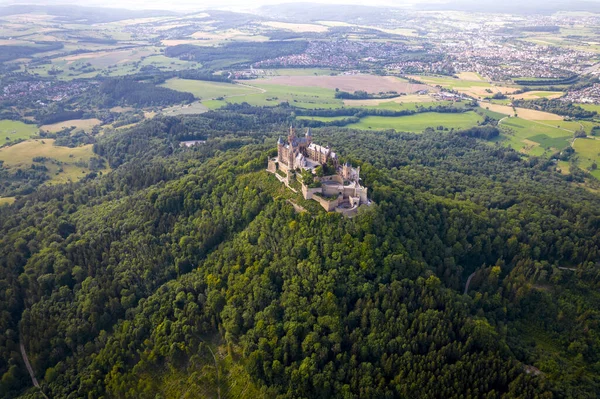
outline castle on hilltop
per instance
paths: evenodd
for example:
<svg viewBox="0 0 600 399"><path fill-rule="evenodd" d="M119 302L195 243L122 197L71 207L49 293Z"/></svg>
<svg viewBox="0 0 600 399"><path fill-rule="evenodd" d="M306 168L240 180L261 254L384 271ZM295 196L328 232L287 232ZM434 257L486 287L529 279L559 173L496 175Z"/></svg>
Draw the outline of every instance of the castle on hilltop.
<svg viewBox="0 0 600 399"><path fill-rule="evenodd" d="M305 133L304 137L297 137L295 128L291 126L286 142L280 137L277 143L277 157L269 159L267 170L275 175L282 182L295 191L290 185L296 178L299 182L304 198L316 200L326 211L336 211L348 216L355 214L359 206L371 204L367 196L368 189L360 184L360 167L354 168L348 162L340 166L337 154L327 146L323 146L313 143L310 128Z"/></svg>

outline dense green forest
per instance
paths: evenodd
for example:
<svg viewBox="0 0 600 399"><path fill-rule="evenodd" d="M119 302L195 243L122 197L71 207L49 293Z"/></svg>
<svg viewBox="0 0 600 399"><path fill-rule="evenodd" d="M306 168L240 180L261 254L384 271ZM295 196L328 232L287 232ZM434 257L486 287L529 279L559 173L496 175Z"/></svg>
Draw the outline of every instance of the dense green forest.
<svg viewBox="0 0 600 399"><path fill-rule="evenodd" d="M599 289L600 207L597 196L569 182L546 159L524 158L517 152L482 140L498 134L492 126L451 133L428 131L420 135L395 132L370 132L331 127L312 130L315 142L327 142L345 160L361 167L361 175L374 203L352 219L325 212L285 188L264 169L277 140L292 120L289 107L259 108L246 106L181 117L157 117L132 128L98 137L93 149L115 169L103 176L92 174L77 183L42 188L0 209L0 330L0 397L38 397L20 357L18 343L23 343L43 391L51 398L263 397L298 398L596 398L600 390ZM204 145L182 150L177 142L194 138L207 140ZM304 205L309 212L296 213L289 201ZM474 272L467 294L464 282Z"/></svg>

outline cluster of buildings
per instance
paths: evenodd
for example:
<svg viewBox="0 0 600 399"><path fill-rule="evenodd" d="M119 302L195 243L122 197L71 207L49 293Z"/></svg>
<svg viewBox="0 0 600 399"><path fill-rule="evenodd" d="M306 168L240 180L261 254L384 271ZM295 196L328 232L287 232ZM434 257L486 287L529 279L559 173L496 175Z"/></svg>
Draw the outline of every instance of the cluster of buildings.
<svg viewBox="0 0 600 399"><path fill-rule="evenodd" d="M565 96L561 97L561 101L577 103L583 103L600 104L600 84L596 83L590 86L579 90L569 91Z"/></svg>
<svg viewBox="0 0 600 399"><path fill-rule="evenodd" d="M34 81L36 80L28 81L24 80L6 84L0 92L0 100L18 102L32 99L58 102L70 97L80 94L88 90L91 84L95 84L95 82L86 82L74 81L70 82L56 81Z"/></svg>
<svg viewBox="0 0 600 399"><path fill-rule="evenodd" d="M423 46L411 46L396 42L376 42L344 40L318 41L311 41L304 53L279 57L258 62L253 66L257 67L302 66L306 67L315 66L343 69L365 67L370 66L374 63L387 63L403 59L407 53L423 51Z"/></svg>
<svg viewBox="0 0 600 399"><path fill-rule="evenodd" d="M360 184L360 168L354 168L348 163L340 166L337 154L328 147L319 145L313 142L310 128L306 132L304 137L297 137L295 128L291 127L286 142L280 137L277 144L278 153L276 158L269 159L267 170L272 173L283 183L289 187L293 179L298 179L301 185L303 197L307 200L311 199L316 201L328 212L338 212L348 216L354 215L360 206L370 204L367 194L368 189ZM309 183L302 178L302 171L308 171L313 180ZM318 168L331 172L320 176L316 175Z"/></svg>

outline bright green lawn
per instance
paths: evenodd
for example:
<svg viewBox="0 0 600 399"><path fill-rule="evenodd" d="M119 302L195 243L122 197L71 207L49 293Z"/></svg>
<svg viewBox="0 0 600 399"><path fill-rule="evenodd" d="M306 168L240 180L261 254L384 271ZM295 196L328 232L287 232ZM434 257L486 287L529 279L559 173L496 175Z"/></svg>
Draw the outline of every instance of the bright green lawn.
<svg viewBox="0 0 600 399"><path fill-rule="evenodd" d="M12 142L21 139L26 139L38 133L39 129L36 125L22 123L24 122L9 120L0 120L0 145Z"/></svg>
<svg viewBox="0 0 600 399"><path fill-rule="evenodd" d="M178 91L193 93L196 97L203 99L212 99L220 97L238 96L247 97L244 95L257 93L261 90L252 87L235 84L219 82L214 82L175 78L167 80L164 84L160 85Z"/></svg>
<svg viewBox="0 0 600 399"><path fill-rule="evenodd" d="M427 127L436 128L441 125L449 129L460 129L472 127L484 119L474 112L458 113L442 113L428 112L408 116L396 117L366 116L358 123L347 125L348 128L376 130L394 129L400 131L413 132L418 133L424 131Z"/></svg>

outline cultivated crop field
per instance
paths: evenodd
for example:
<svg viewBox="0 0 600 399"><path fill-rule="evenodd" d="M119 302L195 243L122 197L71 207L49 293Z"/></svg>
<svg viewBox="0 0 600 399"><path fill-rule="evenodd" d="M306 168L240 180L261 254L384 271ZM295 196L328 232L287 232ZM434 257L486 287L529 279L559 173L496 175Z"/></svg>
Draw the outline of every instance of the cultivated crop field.
<svg viewBox="0 0 600 399"><path fill-rule="evenodd" d="M513 115L516 113L518 117L523 119L537 121L561 121L564 119L562 116L546 112L524 108L514 108L510 106L485 102L480 104L481 107L489 110L495 112L506 115Z"/></svg>
<svg viewBox="0 0 600 399"><path fill-rule="evenodd" d="M482 98L490 96L496 92L510 94L519 89L515 87L495 86L481 79L472 80L460 79L444 76L426 76L416 75L410 77L432 86L439 86L455 90L459 92L473 97ZM474 76L468 75L472 78Z"/></svg>
<svg viewBox="0 0 600 399"><path fill-rule="evenodd" d="M358 123L347 125L348 128L372 130L380 130L393 129L400 131L419 133L428 128L437 128L439 125L449 129L463 129L475 126L484 119L474 112L456 113L443 113L427 112L408 116L396 117L370 116L361 119Z"/></svg>
<svg viewBox="0 0 600 399"><path fill-rule="evenodd" d="M523 100L534 100L542 98L555 99L560 97L564 94L563 92L543 91L531 91L523 93L509 96L514 99Z"/></svg>
<svg viewBox="0 0 600 399"><path fill-rule="evenodd" d="M32 124L26 124L22 122L18 121L8 120L0 120L0 145L16 141L17 140L30 138L31 136L36 134L39 130L37 126Z"/></svg>

